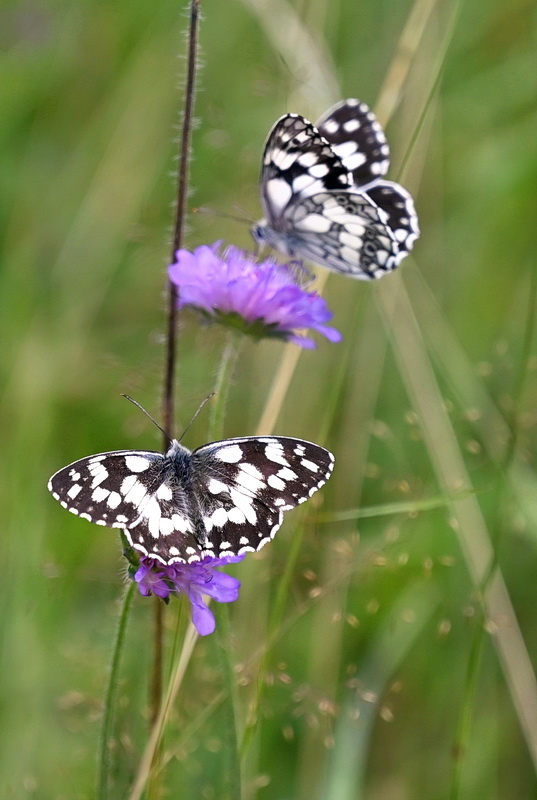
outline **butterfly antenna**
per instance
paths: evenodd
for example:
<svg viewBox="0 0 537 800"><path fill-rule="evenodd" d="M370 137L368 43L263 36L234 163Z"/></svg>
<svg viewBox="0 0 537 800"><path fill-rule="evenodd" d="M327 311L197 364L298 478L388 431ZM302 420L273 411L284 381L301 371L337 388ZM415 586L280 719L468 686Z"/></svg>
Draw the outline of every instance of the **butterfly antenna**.
<svg viewBox="0 0 537 800"><path fill-rule="evenodd" d="M159 424L143 406L137 401L128 395L123 393L122 396L128 400L140 409L167 438L171 443L173 439Z"/></svg>
<svg viewBox="0 0 537 800"><path fill-rule="evenodd" d="M197 207L192 209L192 213L210 214L217 217L231 220L250 225L254 223L254 221L246 215L246 212L244 212L244 216L239 216L222 213L208 207Z"/></svg>
<svg viewBox="0 0 537 800"><path fill-rule="evenodd" d="M206 404L215 394L215 392L211 392L201 403L200 405L178 440L180 442L187 432L192 425L195 420Z"/></svg>

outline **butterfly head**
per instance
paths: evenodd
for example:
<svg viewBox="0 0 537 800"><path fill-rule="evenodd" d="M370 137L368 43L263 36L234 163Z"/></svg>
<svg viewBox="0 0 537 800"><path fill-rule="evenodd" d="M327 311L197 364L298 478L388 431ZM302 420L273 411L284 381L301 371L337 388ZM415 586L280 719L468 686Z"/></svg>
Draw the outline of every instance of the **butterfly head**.
<svg viewBox="0 0 537 800"><path fill-rule="evenodd" d="M280 231L276 226L264 219L260 219L250 230L251 234L258 247L259 251L265 245L275 249L284 255L294 257L297 252L297 237L291 232Z"/></svg>
<svg viewBox="0 0 537 800"><path fill-rule="evenodd" d="M250 228L250 232L253 238L257 245L263 245L267 240L267 226L266 221L263 219L257 222Z"/></svg>

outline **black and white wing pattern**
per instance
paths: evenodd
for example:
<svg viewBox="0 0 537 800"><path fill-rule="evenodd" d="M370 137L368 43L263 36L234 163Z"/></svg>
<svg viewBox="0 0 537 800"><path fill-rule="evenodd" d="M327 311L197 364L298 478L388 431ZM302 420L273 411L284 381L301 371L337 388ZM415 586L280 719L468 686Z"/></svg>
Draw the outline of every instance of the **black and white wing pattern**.
<svg viewBox="0 0 537 800"><path fill-rule="evenodd" d="M215 558L258 550L273 538L282 523L283 512L303 503L327 481L333 469L334 457L329 451L315 444L294 438L269 436L236 438L207 444L191 452L174 439L165 454L149 451L116 451L82 458L54 474L48 484L50 491L63 507L82 518L103 526L122 528L130 545L144 555L166 564L198 561L208 556Z"/></svg>
<svg viewBox="0 0 537 800"><path fill-rule="evenodd" d="M261 176L261 194L265 217L252 229L253 236L259 242L266 242L286 255L304 257L335 271L359 279L377 278L393 270L408 253L419 234L417 218L411 196L398 184L381 179L389 168L389 148L382 128L366 104L353 99L343 101L328 111L315 126L297 114L287 114L275 123L265 145Z"/></svg>
<svg viewBox="0 0 537 800"><path fill-rule="evenodd" d="M317 123L318 132L329 142L334 153L339 156L344 166L352 175L352 183L357 187L363 186L386 174L389 168L389 160L390 150L383 130L375 115L366 104L355 99L348 99L337 104L327 111Z"/></svg>

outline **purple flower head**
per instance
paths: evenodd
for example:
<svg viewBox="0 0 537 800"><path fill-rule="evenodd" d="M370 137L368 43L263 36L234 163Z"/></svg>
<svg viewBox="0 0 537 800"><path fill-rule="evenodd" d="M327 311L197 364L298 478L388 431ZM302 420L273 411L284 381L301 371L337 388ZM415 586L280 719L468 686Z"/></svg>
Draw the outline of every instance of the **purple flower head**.
<svg viewBox="0 0 537 800"><path fill-rule="evenodd" d="M259 339L266 337L278 338L295 343L307 348L315 348L315 342L311 338L298 334L297 330L309 328L316 330L332 342L339 342L342 338L340 332L325 325L333 316L324 299L314 292L308 292L298 284L292 266L283 265L270 258L258 264L246 253L231 245L219 255L220 241L211 246L203 245L190 252L186 250L177 250L176 261L169 268L169 277L179 290L179 306L192 305L206 317L240 330Z"/></svg>
<svg viewBox="0 0 537 800"><path fill-rule="evenodd" d="M244 555L218 558L207 557L202 560L188 564L184 563L176 563L172 565L164 565L154 559L144 557L140 558L140 565L134 576L141 594L145 596L154 594L166 600L171 592L182 592L188 596L192 605L192 621L199 634L204 636L213 632L215 628L215 620L212 612L202 599L204 594L219 602L232 602L238 599L240 584L239 580L227 574L215 571L215 567L243 561Z"/></svg>

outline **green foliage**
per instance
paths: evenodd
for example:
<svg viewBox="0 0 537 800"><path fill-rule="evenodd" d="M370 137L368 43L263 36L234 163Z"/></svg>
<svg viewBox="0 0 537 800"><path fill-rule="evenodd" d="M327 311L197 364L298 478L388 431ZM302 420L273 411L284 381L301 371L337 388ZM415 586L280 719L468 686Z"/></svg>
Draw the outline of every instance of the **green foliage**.
<svg viewBox="0 0 537 800"><path fill-rule="evenodd" d="M229 637L199 640L164 736L162 782L172 797L231 799L229 743L251 731L242 765L243 798L306 800L421 800L529 797L535 792L536 685L518 686L509 668L537 660L535 568L537 518L535 459L537 379L533 340L536 196L535 6L526 0L479 0L465 4L379 0L296 1L292 4L204 0L190 204L258 216L258 169L264 137L276 117L290 109L314 118L343 96L384 101L412 58L387 129L395 169L415 195L423 237L398 273L373 286L331 275L324 292L345 342L302 353L273 432L325 443L338 457L333 479L307 508L293 513L272 545L231 570L243 583L240 600L229 609ZM159 448L160 442L144 416L118 396L127 391L158 417L162 391L165 269L168 261L182 59L184 16L175 3L25 2L0 9L1 158L0 365L2 444L0 483L3 565L0 661L0 797L93 798L102 706L123 581L119 537L62 512L45 490L48 474L77 457L120 447ZM116 718L115 797L126 797L147 738L147 678L151 660L152 602L136 596L126 637ZM253 435L278 369L284 345L246 341L230 392L224 435ZM185 316L179 337L179 429L213 387L226 335ZM189 217L188 247L221 239L249 247L249 226L201 213ZM478 588L491 566L491 541L506 585L482 604ZM187 435L188 447L206 442L207 415L199 417ZM412 12L411 52L399 38ZM176 623L173 602L166 613L170 636ZM480 660L470 660L484 628ZM508 634L517 630L509 597L524 641ZM229 651L225 670L217 647ZM238 680L230 699L229 674ZM301 25L291 29L289 9Z"/></svg>

